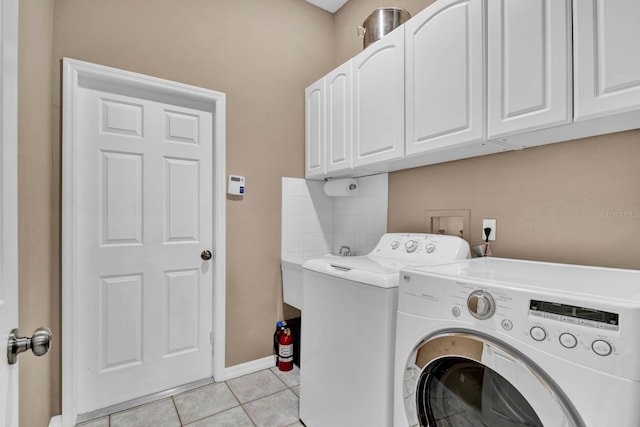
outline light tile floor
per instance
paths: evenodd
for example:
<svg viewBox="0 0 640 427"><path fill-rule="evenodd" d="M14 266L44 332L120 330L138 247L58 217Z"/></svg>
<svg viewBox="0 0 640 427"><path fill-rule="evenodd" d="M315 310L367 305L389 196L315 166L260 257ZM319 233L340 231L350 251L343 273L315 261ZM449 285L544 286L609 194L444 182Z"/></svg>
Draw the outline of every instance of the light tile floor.
<svg viewBox="0 0 640 427"><path fill-rule="evenodd" d="M276 367L220 383L215 383L95 420L77 425L84 427L220 427L224 426L235 427L299 427L304 425L299 422L299 370L295 365L293 371L281 372Z"/></svg>

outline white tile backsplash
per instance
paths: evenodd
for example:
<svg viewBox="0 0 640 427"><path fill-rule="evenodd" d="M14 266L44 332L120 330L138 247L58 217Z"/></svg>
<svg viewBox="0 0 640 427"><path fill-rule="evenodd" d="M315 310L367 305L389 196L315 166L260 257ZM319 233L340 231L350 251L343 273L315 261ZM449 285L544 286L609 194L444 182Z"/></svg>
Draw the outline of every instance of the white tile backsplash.
<svg viewBox="0 0 640 427"><path fill-rule="evenodd" d="M348 246L358 255L368 254L373 248L387 228L388 174L380 174L357 179L359 184L358 197L329 197L324 194L322 181L310 181L294 178L282 177L282 239L281 258L287 260L294 260L319 256L332 252L336 253L341 246Z"/></svg>
<svg viewBox="0 0 640 427"><path fill-rule="evenodd" d="M379 239L387 230L388 194L388 174L379 174L357 179L359 186L357 197L336 197L334 201L333 210L334 225L333 250L337 251L343 245L349 246L356 255L365 255L372 251Z"/></svg>
<svg viewBox="0 0 640 427"><path fill-rule="evenodd" d="M325 196L322 189L323 183L318 181L307 181L302 179L282 178L282 224L281 259L290 260L319 256L331 252L333 229L331 214L333 207L333 202L329 197Z"/></svg>

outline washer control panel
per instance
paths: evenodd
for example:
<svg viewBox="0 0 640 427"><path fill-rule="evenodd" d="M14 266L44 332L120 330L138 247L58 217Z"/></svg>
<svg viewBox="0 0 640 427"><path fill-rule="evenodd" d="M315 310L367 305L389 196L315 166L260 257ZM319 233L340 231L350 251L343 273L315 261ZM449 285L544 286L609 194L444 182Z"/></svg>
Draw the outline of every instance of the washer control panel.
<svg viewBox="0 0 640 427"><path fill-rule="evenodd" d="M563 322L601 329L616 331L619 330L619 314L611 312L548 301L537 300L531 299L529 306L529 315L536 316Z"/></svg>
<svg viewBox="0 0 640 427"><path fill-rule="evenodd" d="M590 342L589 349L596 355L604 357L612 355L614 351L612 339L599 336L596 331L589 331L588 327L603 331L619 331L619 314L614 312L543 300L531 299L529 303L529 316L534 319L538 318L550 320L545 326L541 325L532 326L529 332L532 339L539 342L547 340L547 329L557 331L558 343L566 349L573 349L578 347L580 337L592 336L583 343L583 347Z"/></svg>

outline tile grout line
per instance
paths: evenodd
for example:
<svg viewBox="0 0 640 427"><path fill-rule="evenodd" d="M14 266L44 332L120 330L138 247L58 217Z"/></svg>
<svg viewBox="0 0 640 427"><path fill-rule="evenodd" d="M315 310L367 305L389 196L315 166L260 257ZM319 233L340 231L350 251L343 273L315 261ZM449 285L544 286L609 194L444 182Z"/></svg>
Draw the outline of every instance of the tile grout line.
<svg viewBox="0 0 640 427"><path fill-rule="evenodd" d="M224 384L227 389L232 395L237 403L237 405L228 408L205 416L201 418L195 419L186 425L192 424L223 413L242 405L228 385L226 381L221 382L216 382L198 388L202 388L216 384ZM184 427L180 416L180 412L177 407L174 399L174 404L176 407L176 411L178 414L181 423L181 427ZM179 393L171 397L172 399L176 396L187 393L198 389L194 389L183 393Z"/></svg>
<svg viewBox="0 0 640 427"><path fill-rule="evenodd" d="M171 396L170 397L171 401L173 405L175 411L177 415L180 426L181 427L185 426L180 415L180 413L177 407L177 405L174 398L175 395Z"/></svg>
<svg viewBox="0 0 640 427"><path fill-rule="evenodd" d="M299 396L293 391L291 387L280 378L270 367L265 370L268 371L282 383L285 387L284 389L274 392L246 402L242 403L227 383L227 381L224 382L238 402L239 402L242 409L247 415L254 426L256 426L255 421L248 412L245 407L246 404L252 403L257 401L274 395L282 392L288 390L299 400ZM253 375L252 374L248 374L243 376ZM299 386L297 383L294 387ZM298 422L299 420L299 413L298 415Z"/></svg>
<svg viewBox="0 0 640 427"><path fill-rule="evenodd" d="M255 422L248 412L246 410L244 407L243 403L239 400L238 396L234 392L228 384L228 380L223 382L227 388L231 393L238 403L243 412L245 413L254 427L256 426Z"/></svg>
<svg viewBox="0 0 640 427"><path fill-rule="evenodd" d="M253 426L256 427L256 423L241 403L240 406L240 407L242 410L247 416Z"/></svg>

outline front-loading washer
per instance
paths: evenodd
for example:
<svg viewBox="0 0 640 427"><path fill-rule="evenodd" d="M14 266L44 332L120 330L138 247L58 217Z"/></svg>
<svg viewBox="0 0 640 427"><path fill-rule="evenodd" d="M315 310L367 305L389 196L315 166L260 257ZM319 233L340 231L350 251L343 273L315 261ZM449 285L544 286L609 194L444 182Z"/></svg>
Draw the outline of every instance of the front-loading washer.
<svg viewBox="0 0 640 427"><path fill-rule="evenodd" d="M331 256L308 261L303 264L303 299L300 376L300 418L308 427L345 426L391 426L393 421L393 377L399 269L411 264L435 264L470 258L469 244L459 237L418 233L388 233L383 236L370 254L366 256L341 257Z"/></svg>
<svg viewBox="0 0 640 427"><path fill-rule="evenodd" d="M518 426L541 427L640 427L640 354L640 271L490 258L477 258L441 266L402 269L400 276L396 344L394 394L394 426L465 427L511 427Z"/></svg>

